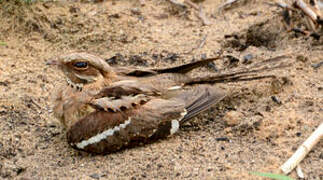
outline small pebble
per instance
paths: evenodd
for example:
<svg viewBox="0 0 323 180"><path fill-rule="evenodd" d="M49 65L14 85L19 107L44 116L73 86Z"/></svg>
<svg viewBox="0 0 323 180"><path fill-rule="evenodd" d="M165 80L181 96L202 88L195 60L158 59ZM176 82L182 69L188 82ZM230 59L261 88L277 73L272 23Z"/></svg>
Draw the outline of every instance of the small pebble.
<svg viewBox="0 0 323 180"><path fill-rule="evenodd" d="M321 152L319 158L322 159L323 159L323 152Z"/></svg>
<svg viewBox="0 0 323 180"><path fill-rule="evenodd" d="M208 68L209 68L214 71L217 72L220 70L217 68L215 63L214 62L210 62L207 64Z"/></svg>
<svg viewBox="0 0 323 180"><path fill-rule="evenodd" d="M280 105L282 104L282 103L277 96L271 96L271 99L276 103Z"/></svg>
<svg viewBox="0 0 323 180"><path fill-rule="evenodd" d="M283 82L281 82L276 78L272 80L271 83L271 89L272 93L277 94L281 92L282 90L282 85L283 87L282 83Z"/></svg>
<svg viewBox="0 0 323 180"><path fill-rule="evenodd" d="M297 61L305 62L309 60L308 59L307 57L302 55L298 55L296 58Z"/></svg>
<svg viewBox="0 0 323 180"><path fill-rule="evenodd" d="M231 55L227 55L226 57L227 57L229 61L228 64L228 68L230 68L237 67L239 62L239 59Z"/></svg>
<svg viewBox="0 0 323 180"><path fill-rule="evenodd" d="M251 64L252 63L253 55L252 54L248 54L244 56L243 59L242 63L245 64Z"/></svg>
<svg viewBox="0 0 323 180"><path fill-rule="evenodd" d="M132 14L137 15L141 15L141 13L140 9L136 8L132 8L131 11Z"/></svg>
<svg viewBox="0 0 323 180"><path fill-rule="evenodd" d="M323 65L323 61L320 62L315 64L310 65L315 69L318 69L319 68Z"/></svg>
<svg viewBox="0 0 323 180"><path fill-rule="evenodd" d="M314 32L310 34L310 36L317 40L319 40L321 36L320 34Z"/></svg>
<svg viewBox="0 0 323 180"><path fill-rule="evenodd" d="M240 124L241 119L243 118L243 114L239 112L235 111L230 111L229 113L228 111L224 117L224 123L225 121L226 125L231 126L235 126L239 124Z"/></svg>
<svg viewBox="0 0 323 180"><path fill-rule="evenodd" d="M100 179L101 176L99 174L95 173L92 174L88 176L92 177L90 178L96 179Z"/></svg>
<svg viewBox="0 0 323 180"><path fill-rule="evenodd" d="M120 63L122 60L122 62L125 61L125 60L124 56L119 53L116 54L110 58L104 60L110 65L116 65Z"/></svg>
<svg viewBox="0 0 323 180"><path fill-rule="evenodd" d="M225 141L230 142L230 139L226 137L219 137L214 140L219 141Z"/></svg>

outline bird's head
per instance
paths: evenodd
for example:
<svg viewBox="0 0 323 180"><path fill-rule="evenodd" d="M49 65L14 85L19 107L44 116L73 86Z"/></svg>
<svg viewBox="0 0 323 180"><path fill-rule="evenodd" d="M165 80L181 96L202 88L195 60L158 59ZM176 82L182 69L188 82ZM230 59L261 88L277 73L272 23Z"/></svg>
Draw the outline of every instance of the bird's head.
<svg viewBox="0 0 323 180"><path fill-rule="evenodd" d="M93 84L100 81L103 81L114 75L113 69L101 58L94 55L89 54L85 53L72 53L70 54L56 57L47 61L46 65L56 65L62 70L66 77L69 85L80 90L86 85Z"/></svg>

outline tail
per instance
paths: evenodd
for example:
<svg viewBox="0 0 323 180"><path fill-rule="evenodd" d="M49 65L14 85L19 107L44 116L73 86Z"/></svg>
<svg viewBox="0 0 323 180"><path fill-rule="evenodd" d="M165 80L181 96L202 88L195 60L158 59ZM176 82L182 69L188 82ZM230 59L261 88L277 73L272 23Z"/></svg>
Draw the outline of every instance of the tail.
<svg viewBox="0 0 323 180"><path fill-rule="evenodd" d="M180 73L184 74L198 67L200 67L206 65L210 62L220 59L221 56L205 59L190 63L173 67L167 68L162 68L146 69L130 68L118 67L114 67L117 73L129 76L142 77L148 76L165 73Z"/></svg>
<svg viewBox="0 0 323 180"><path fill-rule="evenodd" d="M273 75L259 75L259 73L268 72L272 71L273 70L288 67L292 64L290 63L280 62L288 56L279 56L274 58L273 58L262 61L251 66L246 68L241 68L238 70L234 72L224 73L219 74L193 78L188 82L187 81L186 85L201 84L208 84L219 83L232 82L249 81L268 78L274 78L277 76ZM276 64L279 63L281 64Z"/></svg>
<svg viewBox="0 0 323 180"><path fill-rule="evenodd" d="M219 56L212 58L204 59L194 62L182 65L169 68L161 69L151 69L154 71L158 73L180 73L184 74L187 73L192 70L198 67L200 67L206 65L211 62L217 60L221 58L221 56Z"/></svg>

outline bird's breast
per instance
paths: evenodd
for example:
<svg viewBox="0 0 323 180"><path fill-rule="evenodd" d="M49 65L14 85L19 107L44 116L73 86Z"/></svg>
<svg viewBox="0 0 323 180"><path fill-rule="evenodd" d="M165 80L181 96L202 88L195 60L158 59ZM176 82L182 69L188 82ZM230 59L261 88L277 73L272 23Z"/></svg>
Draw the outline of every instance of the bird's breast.
<svg viewBox="0 0 323 180"><path fill-rule="evenodd" d="M55 100L54 107L54 112L55 116L64 126L64 127L68 129L80 119L95 111L96 110L89 105L88 106L88 102L91 98L88 93L77 91L71 88L65 88L60 92Z"/></svg>

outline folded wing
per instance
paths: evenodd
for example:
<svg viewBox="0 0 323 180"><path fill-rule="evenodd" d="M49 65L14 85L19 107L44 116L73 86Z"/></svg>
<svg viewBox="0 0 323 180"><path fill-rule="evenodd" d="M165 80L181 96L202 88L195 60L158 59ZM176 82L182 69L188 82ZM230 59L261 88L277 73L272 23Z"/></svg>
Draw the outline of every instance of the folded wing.
<svg viewBox="0 0 323 180"><path fill-rule="evenodd" d="M176 132L179 127L179 121L185 116L186 112L183 103L170 100L157 99L153 99L143 104L139 104L131 109L127 109L122 111L112 112L98 109L97 111L92 113L75 123L69 130L67 134L67 138L70 145L75 148L90 152L99 153L104 153L113 152L125 147L135 145L160 138L166 137Z"/></svg>

